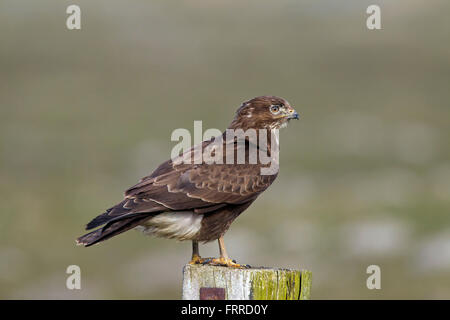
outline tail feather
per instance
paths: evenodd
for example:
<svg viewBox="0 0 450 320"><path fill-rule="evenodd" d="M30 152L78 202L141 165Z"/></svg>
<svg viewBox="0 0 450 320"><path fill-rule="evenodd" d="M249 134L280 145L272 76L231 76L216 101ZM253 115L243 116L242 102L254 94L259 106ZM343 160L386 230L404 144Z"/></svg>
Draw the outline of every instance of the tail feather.
<svg viewBox="0 0 450 320"><path fill-rule="evenodd" d="M125 205L126 201L123 201L118 204L108 209L103 213L99 215L90 221L86 226L86 230L89 230L95 228L104 224L113 219L121 216L122 215L129 213L131 210L128 208L124 208L124 203Z"/></svg>
<svg viewBox="0 0 450 320"><path fill-rule="evenodd" d="M96 217L89 222L86 226L86 230L89 230L95 228L104 224L110 220L111 219L108 215L108 214L111 210L112 209L108 209L106 212Z"/></svg>
<svg viewBox="0 0 450 320"><path fill-rule="evenodd" d="M135 216L139 214L148 213L146 214L161 212L167 209L167 208L160 204L156 202L150 201L146 201L135 198L130 199L126 199L114 206L110 208L100 215L96 217L92 220L86 225L86 231L100 226L107 223L129 217L132 215Z"/></svg>
<svg viewBox="0 0 450 320"><path fill-rule="evenodd" d="M83 245L87 247L108 239L119 234L135 227L151 217L147 214L143 215L141 215L123 218L115 221L111 221L103 227L93 231L80 237L76 239L77 245Z"/></svg>

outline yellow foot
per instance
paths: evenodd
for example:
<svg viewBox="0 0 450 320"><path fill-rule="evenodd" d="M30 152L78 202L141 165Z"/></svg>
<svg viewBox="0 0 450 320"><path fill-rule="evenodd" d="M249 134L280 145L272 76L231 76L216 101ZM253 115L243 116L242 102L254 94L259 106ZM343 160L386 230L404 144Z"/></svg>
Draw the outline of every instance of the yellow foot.
<svg viewBox="0 0 450 320"><path fill-rule="evenodd" d="M237 264L234 260L230 259L226 259L222 257L220 258L213 258L201 259L204 260L203 264L213 265L218 266L222 266L236 268L250 268L250 265L247 265Z"/></svg>
<svg viewBox="0 0 450 320"><path fill-rule="evenodd" d="M207 259L210 259L208 258L204 259L202 258L198 255L193 255L191 261L190 260L189 264L204 264Z"/></svg>

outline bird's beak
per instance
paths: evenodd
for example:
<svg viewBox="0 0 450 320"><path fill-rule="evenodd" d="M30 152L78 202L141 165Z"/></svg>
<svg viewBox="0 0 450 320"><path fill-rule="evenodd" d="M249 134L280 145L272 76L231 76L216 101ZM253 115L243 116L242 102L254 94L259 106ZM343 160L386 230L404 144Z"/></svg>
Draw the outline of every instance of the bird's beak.
<svg viewBox="0 0 450 320"><path fill-rule="evenodd" d="M294 119L299 120L300 117L298 113L292 108L288 111L288 116L287 114L288 119Z"/></svg>

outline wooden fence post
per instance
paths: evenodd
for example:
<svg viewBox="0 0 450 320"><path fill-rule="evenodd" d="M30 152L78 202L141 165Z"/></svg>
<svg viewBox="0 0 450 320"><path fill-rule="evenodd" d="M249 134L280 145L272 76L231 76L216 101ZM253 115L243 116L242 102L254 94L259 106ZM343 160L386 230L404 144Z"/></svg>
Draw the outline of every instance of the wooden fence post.
<svg viewBox="0 0 450 320"><path fill-rule="evenodd" d="M267 268L258 268L242 269L205 265L188 265L183 268L183 285L182 300L306 300L310 299L312 275L310 271L302 270L277 269Z"/></svg>

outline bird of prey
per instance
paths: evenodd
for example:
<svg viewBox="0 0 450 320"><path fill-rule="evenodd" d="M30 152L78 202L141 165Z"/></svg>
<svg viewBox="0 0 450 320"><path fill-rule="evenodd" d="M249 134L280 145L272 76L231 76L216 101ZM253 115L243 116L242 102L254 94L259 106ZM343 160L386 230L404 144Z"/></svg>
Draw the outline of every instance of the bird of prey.
<svg viewBox="0 0 450 320"><path fill-rule="evenodd" d="M270 133L286 126L291 119L299 119L299 115L284 98L273 96L260 96L244 102L238 109L233 120L223 135L204 141L179 155L161 164L155 171L127 190L122 201L88 223L85 230L97 229L78 238L76 243L87 247L110 238L131 229L138 229L149 235L180 240L191 240L193 250L191 264L208 264L235 267L244 267L228 257L223 237L233 221L255 201L257 197L271 185L278 175L278 168L269 174L263 174L262 170L273 164L262 162L259 156L256 162L249 156L251 148L271 154L278 146L278 136ZM220 257L204 259L200 257L198 246L199 242L205 243L218 240ZM236 136L228 140L225 133L234 131L246 132L255 130L259 138L253 141L244 135L239 144ZM198 150L205 150L212 146L209 154L223 161L181 161L187 159L198 159ZM243 149L246 153L239 163L237 156ZM222 153L215 154L217 145L223 147ZM229 155L232 161L226 161Z"/></svg>

